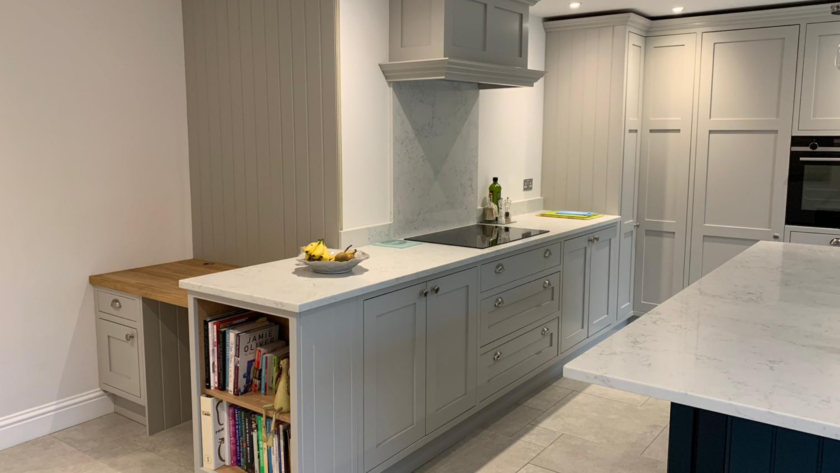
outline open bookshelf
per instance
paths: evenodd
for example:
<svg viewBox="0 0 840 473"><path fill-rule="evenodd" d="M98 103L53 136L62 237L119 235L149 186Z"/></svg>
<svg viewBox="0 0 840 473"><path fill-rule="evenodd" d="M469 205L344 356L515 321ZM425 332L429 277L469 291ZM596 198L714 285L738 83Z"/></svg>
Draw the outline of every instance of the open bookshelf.
<svg viewBox="0 0 840 473"><path fill-rule="evenodd" d="M244 395L236 396L232 395L225 391L214 390L204 388L203 394L219 399L231 404L262 414L263 410L263 406L274 403L273 396L267 396L255 393L249 393ZM277 414L277 419L287 424L291 424L291 416L287 413L282 414Z"/></svg>

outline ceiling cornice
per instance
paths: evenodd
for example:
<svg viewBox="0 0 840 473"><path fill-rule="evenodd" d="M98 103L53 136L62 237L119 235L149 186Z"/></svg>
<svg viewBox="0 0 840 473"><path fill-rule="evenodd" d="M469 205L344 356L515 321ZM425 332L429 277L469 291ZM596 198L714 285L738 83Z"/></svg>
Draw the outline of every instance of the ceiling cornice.
<svg viewBox="0 0 840 473"><path fill-rule="evenodd" d="M535 6L541 0L512 0L512 1L525 4L531 7Z"/></svg>
<svg viewBox="0 0 840 473"><path fill-rule="evenodd" d="M626 26L635 28L646 34L654 34L679 30L728 27L765 22L769 23L780 22L798 23L802 21L836 21L840 18L830 16L829 3L823 4L743 12L713 14L700 16L658 19L650 19L635 13L625 13L552 20L543 23L546 32L552 32L612 26Z"/></svg>
<svg viewBox="0 0 840 473"><path fill-rule="evenodd" d="M630 26L644 31L648 29L652 22L648 19L640 15L633 13L621 13L616 14L597 16L573 18L571 19L546 21L543 25L546 32L551 32L593 28L613 26Z"/></svg>

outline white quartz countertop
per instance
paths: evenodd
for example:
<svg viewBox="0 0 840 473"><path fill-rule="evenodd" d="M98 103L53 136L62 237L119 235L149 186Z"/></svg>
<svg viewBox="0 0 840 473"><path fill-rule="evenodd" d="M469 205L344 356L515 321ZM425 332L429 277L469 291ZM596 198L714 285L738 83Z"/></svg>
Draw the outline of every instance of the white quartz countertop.
<svg viewBox="0 0 840 473"><path fill-rule="evenodd" d="M351 273L342 275L326 275L316 274L293 258L180 281L180 287L195 293L206 294L292 312L301 312L413 280L489 258L506 254L618 222L620 217L606 216L588 221L536 217L536 213L514 216L512 227L549 230L549 233L483 250L425 243L407 249L396 249L374 246L365 246L360 249L369 254L370 259L361 263Z"/></svg>
<svg viewBox="0 0 840 473"><path fill-rule="evenodd" d="M837 248L768 242L760 242L565 366L563 376L694 407L834 439L840 439L840 252Z"/></svg>

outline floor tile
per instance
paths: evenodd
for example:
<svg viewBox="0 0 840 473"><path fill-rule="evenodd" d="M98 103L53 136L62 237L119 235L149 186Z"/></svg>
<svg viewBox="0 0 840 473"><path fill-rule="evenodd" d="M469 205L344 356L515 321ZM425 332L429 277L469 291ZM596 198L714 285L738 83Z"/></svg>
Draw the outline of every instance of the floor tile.
<svg viewBox="0 0 840 473"><path fill-rule="evenodd" d="M513 436L532 421L542 414L543 411L524 406L517 406L502 417L484 426L486 430L492 431L509 437Z"/></svg>
<svg viewBox="0 0 840 473"><path fill-rule="evenodd" d="M643 456L667 463L668 454L669 436L669 426L666 426L663 430L646 450L644 451Z"/></svg>
<svg viewBox="0 0 840 473"><path fill-rule="evenodd" d="M527 442L521 441L490 431L478 430L450 448L418 470L417 473L517 473L543 450L543 447Z"/></svg>
<svg viewBox="0 0 840 473"><path fill-rule="evenodd" d="M573 392L571 390L549 384L536 392L518 402L520 403L518 404L542 411L546 411L558 402Z"/></svg>
<svg viewBox="0 0 840 473"><path fill-rule="evenodd" d="M167 460L151 452L145 451L140 451L113 460L109 460L104 462L119 473L182 473L185 468Z"/></svg>
<svg viewBox="0 0 840 473"><path fill-rule="evenodd" d="M553 472L545 469L534 465L533 464L529 464L524 467L518 472L516 473L555 473Z"/></svg>
<svg viewBox="0 0 840 473"><path fill-rule="evenodd" d="M557 441L547 448L530 463L557 473L666 473L666 464L649 458L613 450L610 446L592 442L568 435L563 435Z"/></svg>
<svg viewBox="0 0 840 473"><path fill-rule="evenodd" d="M51 435L55 438L83 452L95 449L116 439L145 437L145 427L142 425L117 414L110 414L64 430Z"/></svg>
<svg viewBox="0 0 840 473"><path fill-rule="evenodd" d="M609 445L612 450L616 449L639 455L649 446L669 421L669 417L654 409L647 409L578 392L567 397L531 423L538 426L594 442Z"/></svg>
<svg viewBox="0 0 840 473"><path fill-rule="evenodd" d="M653 398L649 398L642 406L644 409L656 411L662 415L670 416L671 403L660 399Z"/></svg>
<svg viewBox="0 0 840 473"><path fill-rule="evenodd" d="M580 392L587 388L591 384L567 378L562 378L551 384L561 388Z"/></svg>
<svg viewBox="0 0 840 473"><path fill-rule="evenodd" d="M113 473L112 469L91 457L52 437L47 436L0 451L0 473L28 473L32 472L45 473Z"/></svg>
<svg viewBox="0 0 840 473"><path fill-rule="evenodd" d="M156 454L183 467L191 468L193 464L193 455L192 422L186 422L186 423L151 436L142 436L134 439L135 443L144 449Z"/></svg>
<svg viewBox="0 0 840 473"><path fill-rule="evenodd" d="M592 395L637 406L642 406L649 399L648 397L628 392L618 390L598 385L590 385L581 391L581 392Z"/></svg>
<svg viewBox="0 0 840 473"><path fill-rule="evenodd" d="M529 442L544 447L546 447L553 443L561 434L557 432L533 425L527 425L514 435L515 439Z"/></svg>

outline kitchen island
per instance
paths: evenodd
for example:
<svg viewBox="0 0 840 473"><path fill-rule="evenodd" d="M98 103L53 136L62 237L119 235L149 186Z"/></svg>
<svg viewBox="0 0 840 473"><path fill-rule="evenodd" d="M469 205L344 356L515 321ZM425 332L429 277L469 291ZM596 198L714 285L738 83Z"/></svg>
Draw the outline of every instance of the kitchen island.
<svg viewBox="0 0 840 473"><path fill-rule="evenodd" d="M457 426L488 421L497 405L511 404L546 381L542 377L557 376L565 361L627 323L619 314L619 217L605 216L588 221L545 218L532 214L516 216L510 227L548 231L524 239L481 249L427 243L403 249L369 246L360 249L371 256L348 274L318 275L294 258L181 281L180 285L189 292L192 392L195 413L202 394L258 412L271 400L253 393L233 397L205 386L205 319L237 309L257 311L281 326L281 336L290 346L291 411L283 420L291 425L291 469L293 473L381 473L393 468L412 472L422 455L410 456ZM207 473L201 458L202 430L194 423L196 471ZM229 466L215 471L240 471Z"/></svg>
<svg viewBox="0 0 840 473"><path fill-rule="evenodd" d="M766 242L758 243L565 366L564 377L666 400L672 402L668 473L699 472L761 472L832 473L840 471L840 253L834 248Z"/></svg>

